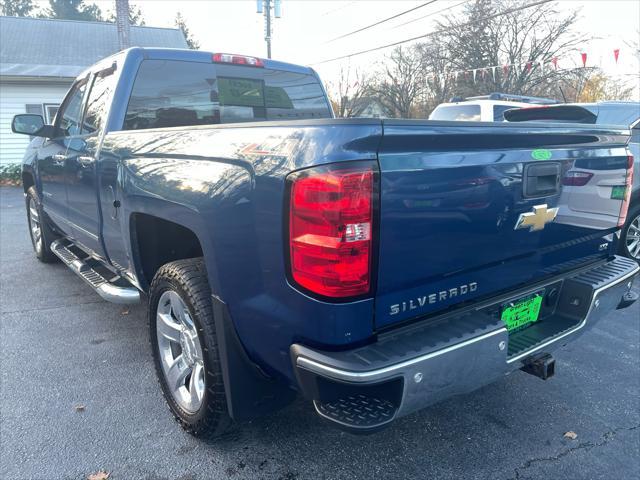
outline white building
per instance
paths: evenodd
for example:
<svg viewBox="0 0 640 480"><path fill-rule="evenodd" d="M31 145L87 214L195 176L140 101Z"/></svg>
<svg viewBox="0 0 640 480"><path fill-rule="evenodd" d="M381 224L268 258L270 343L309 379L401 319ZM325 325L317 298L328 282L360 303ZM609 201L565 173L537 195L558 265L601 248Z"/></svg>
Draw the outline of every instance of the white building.
<svg viewBox="0 0 640 480"><path fill-rule="evenodd" d="M11 121L14 115L21 113L37 113L42 115L48 123L52 122L58 107L74 78L87 67L99 60L118 51L118 38L115 24L103 22L85 22L0 16L0 164L21 162L29 138L23 135L16 135L11 132ZM179 29L131 26L131 46L152 47L188 48L183 34Z"/></svg>

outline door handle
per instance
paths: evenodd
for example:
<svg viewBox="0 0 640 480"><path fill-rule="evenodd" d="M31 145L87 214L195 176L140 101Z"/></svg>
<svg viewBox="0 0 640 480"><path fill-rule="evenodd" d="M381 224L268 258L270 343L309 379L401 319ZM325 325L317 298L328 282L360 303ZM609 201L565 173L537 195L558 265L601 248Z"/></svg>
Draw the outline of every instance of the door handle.
<svg viewBox="0 0 640 480"><path fill-rule="evenodd" d="M88 167L92 165L94 161L94 158L90 156L79 156L78 159L79 164L84 167Z"/></svg>
<svg viewBox="0 0 640 480"><path fill-rule="evenodd" d="M64 164L67 158L67 156L62 154L54 154L52 157L53 161L57 164Z"/></svg>

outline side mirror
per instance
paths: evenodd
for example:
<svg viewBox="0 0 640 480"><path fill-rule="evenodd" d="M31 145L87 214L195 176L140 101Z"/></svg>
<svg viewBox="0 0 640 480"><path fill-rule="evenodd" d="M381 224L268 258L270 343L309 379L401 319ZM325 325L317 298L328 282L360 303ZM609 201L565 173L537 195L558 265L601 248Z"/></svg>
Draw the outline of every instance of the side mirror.
<svg viewBox="0 0 640 480"><path fill-rule="evenodd" d="M21 114L14 116L11 127L13 133L30 135L33 136L44 136L39 133L45 125L44 121L41 115L33 114Z"/></svg>

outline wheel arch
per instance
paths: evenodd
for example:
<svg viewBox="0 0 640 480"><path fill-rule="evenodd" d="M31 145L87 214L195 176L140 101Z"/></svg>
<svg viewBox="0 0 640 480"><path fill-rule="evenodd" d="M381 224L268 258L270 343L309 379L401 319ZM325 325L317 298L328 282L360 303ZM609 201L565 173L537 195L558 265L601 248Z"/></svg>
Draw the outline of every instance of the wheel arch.
<svg viewBox="0 0 640 480"><path fill-rule="evenodd" d="M155 274L162 265L174 261L207 256L210 249L205 247L203 240L193 225L168 219L158 214L143 212L133 212L129 217L129 226L132 256L137 278L141 288L147 291Z"/></svg>

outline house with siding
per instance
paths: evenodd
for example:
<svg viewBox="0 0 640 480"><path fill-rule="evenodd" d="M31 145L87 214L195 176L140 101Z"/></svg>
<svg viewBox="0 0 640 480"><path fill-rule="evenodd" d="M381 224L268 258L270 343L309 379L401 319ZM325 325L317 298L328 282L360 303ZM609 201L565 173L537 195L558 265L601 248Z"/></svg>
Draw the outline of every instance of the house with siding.
<svg viewBox="0 0 640 480"><path fill-rule="evenodd" d="M58 108L75 77L93 63L118 51L118 37L116 25L112 23L73 21L0 16L0 164L21 162L29 138L23 135L16 135L11 132L11 121L14 115L22 113L36 113L42 115L47 123L52 123ZM189 48L180 29L132 26L130 30L131 46L181 48Z"/></svg>

